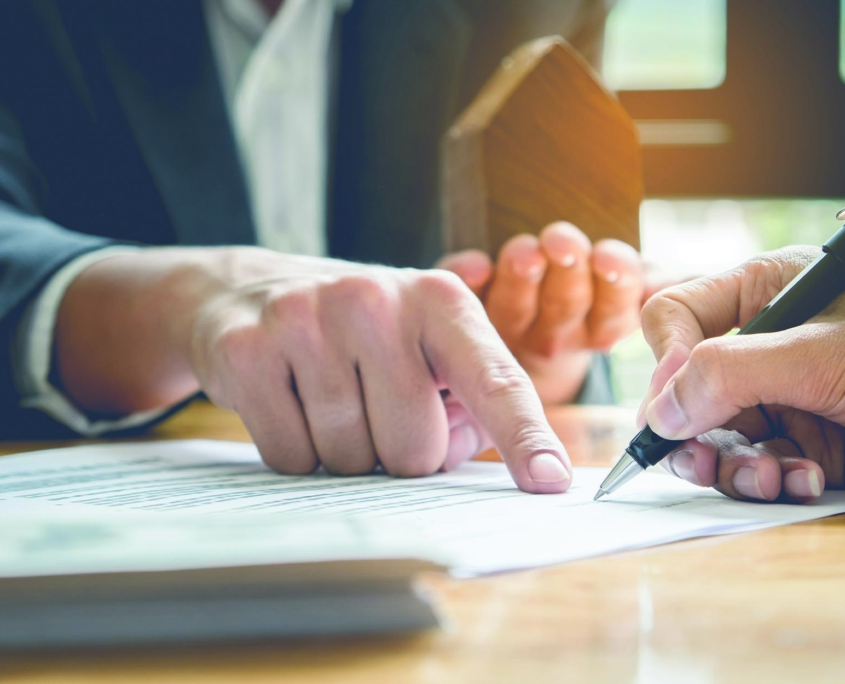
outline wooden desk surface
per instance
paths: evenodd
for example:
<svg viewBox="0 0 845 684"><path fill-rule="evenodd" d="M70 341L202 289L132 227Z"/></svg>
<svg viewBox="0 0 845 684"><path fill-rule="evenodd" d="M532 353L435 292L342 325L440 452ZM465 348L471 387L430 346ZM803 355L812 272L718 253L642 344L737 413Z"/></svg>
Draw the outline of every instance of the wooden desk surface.
<svg viewBox="0 0 845 684"><path fill-rule="evenodd" d="M0 683L151 682L342 682L346 684L488 682L601 682L649 684L728 682L842 682L845 677L845 515L835 518L728 538L697 540L556 567L465 581L435 575L424 579L449 618L448 628L412 637L298 641L254 646L16 655L0 654ZM631 431L632 413L620 409L566 408L549 413L551 421L568 446L577 465L609 464L620 452ZM247 439L237 417L199 403L158 428L156 438L202 437ZM0 454L46 445L2 444Z"/></svg>

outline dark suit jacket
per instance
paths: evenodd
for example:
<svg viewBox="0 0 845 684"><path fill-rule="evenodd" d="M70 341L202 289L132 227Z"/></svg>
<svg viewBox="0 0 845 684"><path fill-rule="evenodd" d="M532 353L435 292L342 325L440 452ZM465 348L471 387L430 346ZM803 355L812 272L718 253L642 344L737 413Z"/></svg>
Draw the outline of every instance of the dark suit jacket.
<svg viewBox="0 0 845 684"><path fill-rule="evenodd" d="M199 0L4 0L0 5L0 437L44 432L49 422L31 412L19 411L11 380L10 339L25 306L58 268L77 256L116 241L201 245L253 243L255 235L244 179ZM413 266L430 265L441 249L438 222L438 141L503 56L526 39L561 32L593 59L599 54L606 2L579 0L357 0L341 22L336 36L332 182L329 235L330 254L341 258Z"/></svg>

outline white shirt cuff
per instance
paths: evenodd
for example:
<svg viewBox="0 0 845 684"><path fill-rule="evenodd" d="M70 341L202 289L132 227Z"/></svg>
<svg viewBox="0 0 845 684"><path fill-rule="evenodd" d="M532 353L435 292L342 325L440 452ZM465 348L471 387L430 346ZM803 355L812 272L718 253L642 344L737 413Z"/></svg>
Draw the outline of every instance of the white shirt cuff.
<svg viewBox="0 0 845 684"><path fill-rule="evenodd" d="M66 396L50 382L50 376L54 331L58 310L64 295L73 280L88 267L102 260L118 255L133 252L135 248L122 246L103 249L83 255L65 265L50 279L31 303L26 308L20 321L12 347L12 363L14 379L21 407L40 410L81 435L93 438L104 433L136 427L151 422L166 412L170 408L157 409L106 420L92 420Z"/></svg>

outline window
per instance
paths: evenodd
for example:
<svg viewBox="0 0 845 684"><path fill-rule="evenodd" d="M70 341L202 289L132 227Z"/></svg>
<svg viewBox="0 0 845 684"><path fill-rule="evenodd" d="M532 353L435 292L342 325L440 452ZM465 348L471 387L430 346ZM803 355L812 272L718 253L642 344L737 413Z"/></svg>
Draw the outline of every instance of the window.
<svg viewBox="0 0 845 684"><path fill-rule="evenodd" d="M845 125L845 84L840 76L840 11L843 0L620 0L608 23L606 58L607 81L618 89L620 100L638 123L643 145L646 193L653 196L756 196L833 197L845 195Z"/></svg>
<svg viewBox="0 0 845 684"><path fill-rule="evenodd" d="M622 0L609 17L604 62L605 79L611 87L618 90L713 88L724 82L726 66L726 0Z"/></svg>

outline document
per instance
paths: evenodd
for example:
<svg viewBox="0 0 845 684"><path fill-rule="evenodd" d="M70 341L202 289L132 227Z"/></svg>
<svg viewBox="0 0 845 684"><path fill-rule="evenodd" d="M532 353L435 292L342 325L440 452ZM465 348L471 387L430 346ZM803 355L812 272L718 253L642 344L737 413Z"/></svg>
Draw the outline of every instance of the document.
<svg viewBox="0 0 845 684"><path fill-rule="evenodd" d="M267 639L288 637L414 631L438 625L438 617L427 596L416 586L420 572L444 569L420 557L431 556L415 535L391 525L363 526L341 517L291 515L283 517L215 514L195 515L78 510L71 506L48 507L19 500L0 506L0 653L7 648L92 646Z"/></svg>
<svg viewBox="0 0 845 684"><path fill-rule="evenodd" d="M845 513L845 492L828 492L810 505L760 504L733 501L712 490L699 488L660 472L647 472L617 493L598 502L591 500L607 469L575 468L573 487L563 495L530 495L518 491L501 463L469 462L452 472L415 479L396 479L381 473L358 477L336 477L320 472L307 476L280 476L266 468L252 444L191 440L72 447L0 458L0 577L40 572L38 567L77 565L80 570L105 562L110 569L144 568L155 562L173 568L190 566L191 558L213 563L278 562L365 557L414 558L445 564L456 576L471 576L564 562L695 537L753 530ZM58 521L80 519L109 519L112 534L125 551L105 558L109 543L70 559L66 538L51 547L49 534L13 522L19 520ZM185 518L226 519L228 540L218 539L183 547L168 542L168 520L185 527ZM44 548L42 557L32 552L33 544ZM150 520L150 526L137 526L139 517ZM122 527L121 517L136 521Z"/></svg>

